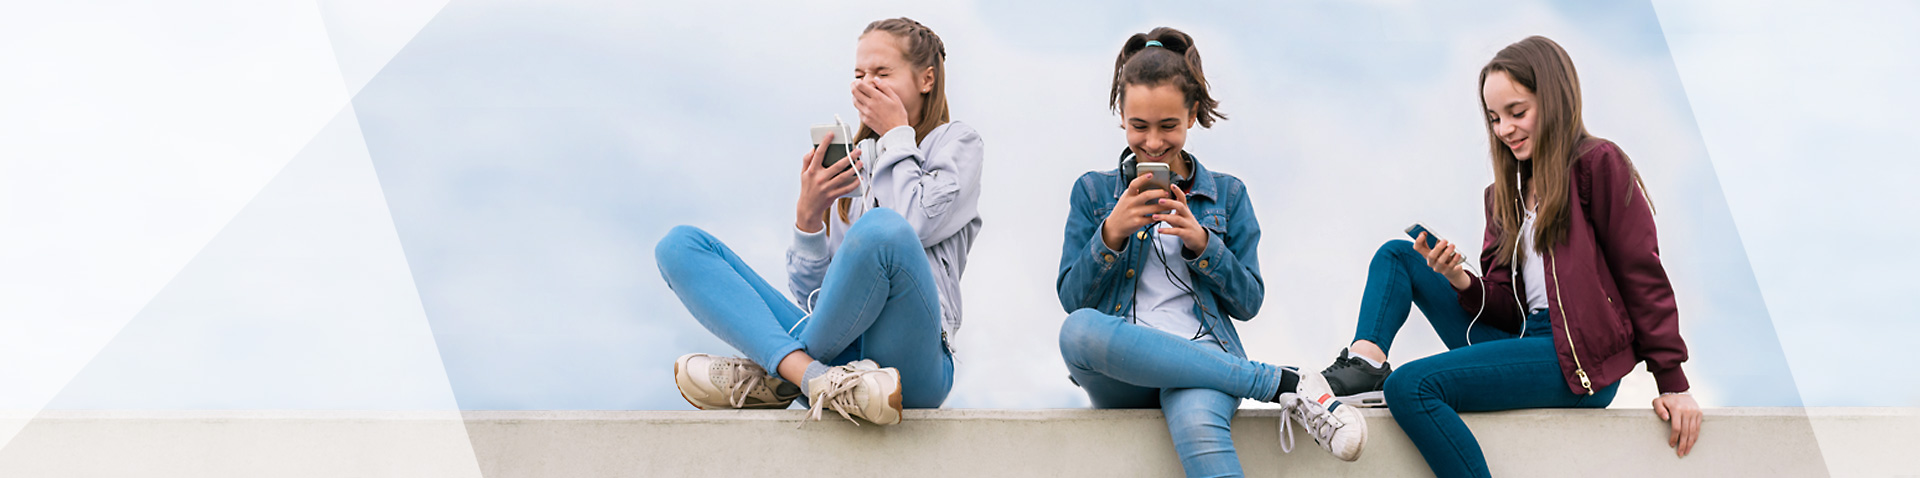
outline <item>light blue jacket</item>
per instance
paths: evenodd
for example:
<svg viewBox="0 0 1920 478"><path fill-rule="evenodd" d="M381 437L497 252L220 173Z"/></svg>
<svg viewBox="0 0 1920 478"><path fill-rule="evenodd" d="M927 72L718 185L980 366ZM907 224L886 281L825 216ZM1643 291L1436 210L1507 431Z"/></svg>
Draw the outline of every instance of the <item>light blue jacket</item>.
<svg viewBox="0 0 1920 478"><path fill-rule="evenodd" d="M1208 245L1200 255L1182 250L1197 297L1194 313L1226 351L1241 358L1246 356L1233 324L1223 317L1249 321L1258 311L1264 299L1264 286L1256 251L1261 232L1243 182L1230 175L1209 171L1193 155L1186 156L1193 160L1194 176L1188 206L1208 235ZM1109 248L1101 238L1100 228L1127 185L1117 170L1087 172L1078 179L1072 191L1057 284L1058 297L1067 313L1088 307L1109 315L1127 316L1134 306L1134 291L1148 259L1154 245L1136 231L1119 252Z"/></svg>
<svg viewBox="0 0 1920 478"><path fill-rule="evenodd" d="M824 231L810 234L795 229L795 239L787 254L790 291L803 308L812 309L809 296L819 289L844 232L868 210L879 206L897 211L916 231L927 255L938 288L941 308L943 341L949 342L961 325L961 299L959 286L969 250L983 224L978 211L983 160L983 142L977 132L965 123L952 122L936 127L916 145L914 129L904 126L894 128L877 139L862 140L856 147L862 151L864 195L854 199L846 221L841 221L837 203L828 215L831 223Z"/></svg>

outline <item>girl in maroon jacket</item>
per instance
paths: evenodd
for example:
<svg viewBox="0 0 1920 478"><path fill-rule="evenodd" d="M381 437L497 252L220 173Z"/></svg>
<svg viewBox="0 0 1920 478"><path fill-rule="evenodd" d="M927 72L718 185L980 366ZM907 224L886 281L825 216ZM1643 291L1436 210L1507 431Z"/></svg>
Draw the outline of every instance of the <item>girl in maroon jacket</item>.
<svg viewBox="0 0 1920 478"><path fill-rule="evenodd" d="M1610 141L1590 136L1583 125L1577 75L1568 54L1553 41L1536 35L1504 48L1480 72L1480 85L1495 177L1485 194L1486 226L1480 264L1484 278L1470 274L1453 244L1422 232L1413 242L1394 240L1381 247L1372 261L1354 342L1323 374L1344 404L1388 407L1438 477L1490 475L1477 442L1456 412L1558 407L1601 408L1611 403L1621 378L1644 360L1663 394L1652 402L1655 413L1672 425L1668 444L1685 457L1698 436L1701 417L1680 364L1687 359L1671 285L1660 261L1652 209L1638 175L1625 153ZM1413 306L1418 306L1450 351L1404 364L1396 373L1386 362L1387 351Z"/></svg>

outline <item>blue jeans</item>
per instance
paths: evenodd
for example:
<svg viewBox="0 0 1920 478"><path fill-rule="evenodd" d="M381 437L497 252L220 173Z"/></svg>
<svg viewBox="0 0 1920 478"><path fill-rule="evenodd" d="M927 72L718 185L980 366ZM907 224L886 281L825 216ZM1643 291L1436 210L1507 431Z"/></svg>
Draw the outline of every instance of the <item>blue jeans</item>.
<svg viewBox="0 0 1920 478"><path fill-rule="evenodd" d="M1060 331L1060 348L1073 380L1086 392L1096 408L1161 408L1187 476L1241 476L1242 472L1229 429L1241 398L1267 400L1279 386L1281 368L1228 354L1213 344L1193 341L1090 309L1081 309L1069 315Z"/></svg>
<svg viewBox="0 0 1920 478"><path fill-rule="evenodd" d="M1549 309L1533 313L1525 321L1525 337L1482 324L1469 327L1473 314L1462 309L1452 286L1443 275L1433 271L1407 240L1393 240L1380 247L1370 267L1355 340L1369 340L1388 351L1393 337L1406 322L1412 306L1418 306L1450 351L1402 364L1387 378L1385 393L1390 411L1438 477L1489 476L1485 458L1474 436L1457 413L1534 408L1605 408L1617 393L1618 383L1597 390L1594 395L1575 394L1568 389L1558 363Z"/></svg>
<svg viewBox="0 0 1920 478"><path fill-rule="evenodd" d="M677 226L656 246L656 261L666 282L692 314L704 327L766 369L773 370L789 353L800 350L828 365L838 365L866 358L900 371L903 405L908 408L938 408L949 394L954 372L952 359L941 342L941 317L938 292L924 251L910 225L892 210L874 209L848 228L825 276L810 318L799 308L747 266L733 251L709 234L691 226Z"/></svg>

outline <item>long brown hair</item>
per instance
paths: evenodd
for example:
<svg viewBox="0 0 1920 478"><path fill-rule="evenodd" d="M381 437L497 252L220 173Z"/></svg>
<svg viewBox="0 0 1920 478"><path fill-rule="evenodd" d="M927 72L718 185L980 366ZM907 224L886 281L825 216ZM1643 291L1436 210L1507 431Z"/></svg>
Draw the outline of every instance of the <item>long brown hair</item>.
<svg viewBox="0 0 1920 478"><path fill-rule="evenodd" d="M889 33L904 44L903 55L914 70L910 73L916 78L927 68L933 68L934 80L928 92L921 95L922 103L917 120L913 122L916 143L922 141L933 129L950 121L949 107L945 91L944 61L946 57L943 40L928 27L907 17L899 17L871 22L861 33L861 37L876 31ZM881 135L863 123L852 141L856 143L871 138L877 138ZM844 222L849 220L849 210L852 204L852 198L841 198L837 201L840 219ZM831 228L831 221L827 221L827 228Z"/></svg>
<svg viewBox="0 0 1920 478"><path fill-rule="evenodd" d="M922 106L916 121L913 122L917 142L922 140L935 128L950 121L948 102L945 94L944 61L946 55L943 42L931 29L918 22L906 17L874 21L863 30L861 37L877 30L887 32L904 43L904 57L913 68L912 74L916 78L927 68L933 68L934 80L928 92L922 94ZM863 123L853 142L879 137L879 133Z"/></svg>
<svg viewBox="0 0 1920 478"><path fill-rule="evenodd" d="M1486 122L1494 175L1491 209L1500 231L1495 264L1505 264L1511 259L1525 214L1521 186L1532 188L1537 199L1534 250L1546 255L1552 246L1565 241L1570 225L1570 169L1585 147L1592 147L1601 141L1589 134L1582 118L1582 103L1578 77L1573 62L1561 46L1543 36L1532 36L1503 48L1479 73L1481 92L1490 73L1501 72L1535 95L1538 103L1534 111L1537 122L1530 136L1533 146L1530 160L1521 162L1498 136L1491 121ZM1482 93L1480 97L1483 114L1490 110ZM1637 185L1645 189L1635 169L1632 174Z"/></svg>
<svg viewBox="0 0 1920 478"><path fill-rule="evenodd" d="M1110 108L1117 113L1125 98L1125 88L1130 85L1149 86L1171 84L1183 91L1185 104L1193 113L1200 126L1209 128L1216 119L1226 120L1226 115L1218 110L1218 101L1212 98L1202 68L1200 55L1191 37L1182 31L1167 27L1157 27L1145 33L1137 33L1128 38L1116 60L1114 76L1110 94ZM1158 49L1147 46L1149 41L1158 42Z"/></svg>

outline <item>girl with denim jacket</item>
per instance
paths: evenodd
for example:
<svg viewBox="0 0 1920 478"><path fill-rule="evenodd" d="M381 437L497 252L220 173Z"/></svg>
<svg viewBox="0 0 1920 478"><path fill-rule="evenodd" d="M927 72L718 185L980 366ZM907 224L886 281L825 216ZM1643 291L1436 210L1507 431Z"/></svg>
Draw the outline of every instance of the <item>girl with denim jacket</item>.
<svg viewBox="0 0 1920 478"><path fill-rule="evenodd" d="M817 421L828 408L852 421L855 416L883 426L899 422L903 408L939 408L953 383L953 360L948 341L960 326L959 283L968 252L982 225L977 208L983 156L982 138L969 126L948 120L943 41L928 28L910 19L897 18L870 23L859 39L852 92L862 125L855 148L843 161L821 165L830 136L802 158L802 191L796 207L795 240L787 254L791 301L765 281L719 240L694 227L677 226L656 246L656 259L666 282L703 326L748 356L744 359L695 353L680 357L675 364L675 381L684 398L701 409L786 408L798 398L810 404Z"/></svg>
<svg viewBox="0 0 1920 478"><path fill-rule="evenodd" d="M1057 293L1068 316L1059 335L1060 347L1072 378L1098 408L1162 408L1181 463L1189 476L1241 476L1241 469L1228 428L1241 398L1277 402L1289 408L1281 427L1298 418L1320 446L1343 460L1357 459L1366 438L1365 422L1358 412L1333 399L1318 374L1299 374L1293 369L1248 360L1230 318L1249 321L1258 311L1265 293L1256 255L1260 229L1244 184L1231 175L1208 170L1185 147L1187 131L1196 124L1205 127L1224 117L1209 92L1191 36L1164 26L1129 38L1117 59L1109 106L1121 115L1128 145L1121 153L1122 168L1084 173L1073 186L1057 285ZM1149 187L1150 174L1128 175L1140 163L1165 163L1173 174L1173 183L1164 189Z"/></svg>
<svg viewBox="0 0 1920 478"><path fill-rule="evenodd" d="M1542 408L1603 408L1610 404L1624 375L1643 360L1663 394L1652 402L1656 414L1670 425L1669 445L1685 457L1697 438L1702 417L1681 366L1687 357L1671 287L1660 259L1651 206L1637 171L1617 145L1590 135L1583 125L1577 75L1568 54L1551 40L1536 35L1504 48L1480 72L1481 97L1496 178L1485 194L1486 225L1480 262L1484 277L1469 273L1452 243L1420 234L1414 241L1390 240L1376 255L1370 268L1354 342L1323 374L1349 404L1386 405L1438 477L1490 476L1486 458L1457 412ZM1392 341L1416 304L1450 350L1391 369L1385 360ZM1595 471L1568 467L1564 475L1591 474Z"/></svg>

